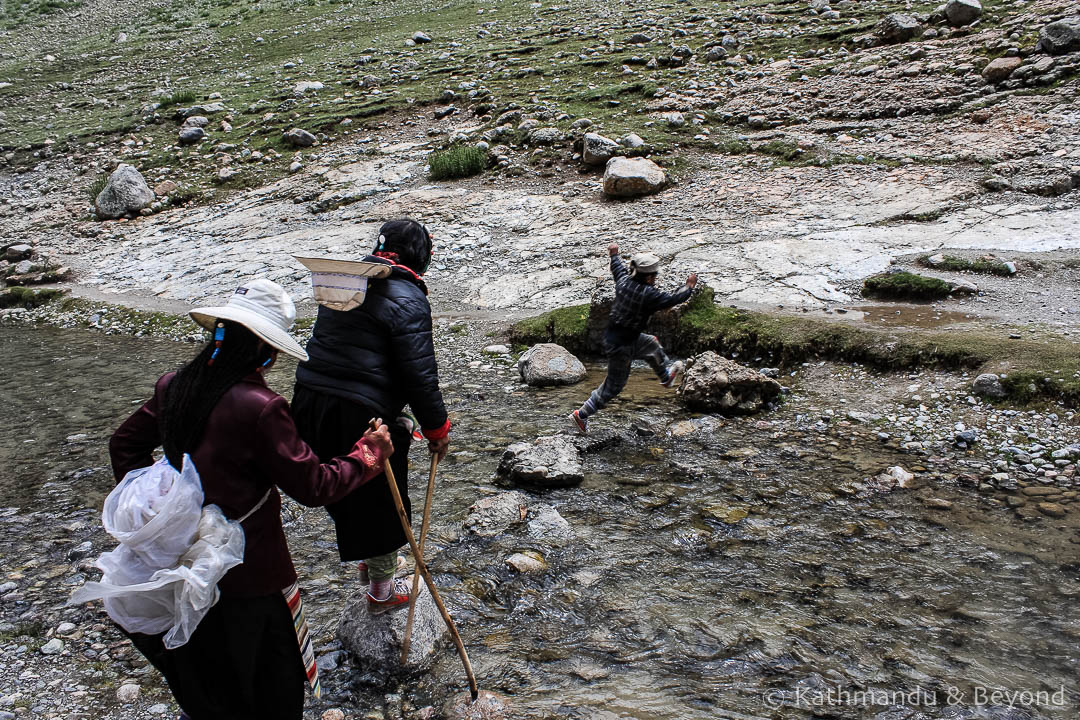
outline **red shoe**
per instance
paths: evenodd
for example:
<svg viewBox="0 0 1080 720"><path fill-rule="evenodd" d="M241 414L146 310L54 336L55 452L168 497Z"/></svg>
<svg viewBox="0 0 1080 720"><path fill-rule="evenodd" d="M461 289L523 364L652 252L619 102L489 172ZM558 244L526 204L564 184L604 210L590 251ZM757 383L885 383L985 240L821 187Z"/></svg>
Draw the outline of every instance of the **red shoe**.
<svg viewBox="0 0 1080 720"><path fill-rule="evenodd" d="M374 597L369 590L367 595L369 614L379 614L399 608L407 605L410 598L410 586L403 580L397 579L392 584L391 591L387 598L381 600Z"/></svg>
<svg viewBox="0 0 1080 720"><path fill-rule="evenodd" d="M570 419L575 423L581 434L587 434L588 430L588 422L587 418L582 418L578 410L576 410L570 415Z"/></svg>

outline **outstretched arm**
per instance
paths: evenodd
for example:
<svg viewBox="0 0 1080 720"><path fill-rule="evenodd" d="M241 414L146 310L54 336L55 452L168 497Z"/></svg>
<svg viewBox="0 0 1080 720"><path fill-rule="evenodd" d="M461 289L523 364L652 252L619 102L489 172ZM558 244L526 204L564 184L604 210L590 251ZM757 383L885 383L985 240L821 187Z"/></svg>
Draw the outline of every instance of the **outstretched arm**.
<svg viewBox="0 0 1080 720"><path fill-rule="evenodd" d="M666 309L681 303L689 299L693 292L698 280L696 273L691 273L688 277L686 283L673 293L667 293L656 289L650 298L650 304L654 311Z"/></svg>
<svg viewBox="0 0 1080 720"><path fill-rule="evenodd" d="M619 246L613 243L608 246L608 250L610 257L610 267L614 280L617 285L628 276L629 272L624 263L619 255Z"/></svg>

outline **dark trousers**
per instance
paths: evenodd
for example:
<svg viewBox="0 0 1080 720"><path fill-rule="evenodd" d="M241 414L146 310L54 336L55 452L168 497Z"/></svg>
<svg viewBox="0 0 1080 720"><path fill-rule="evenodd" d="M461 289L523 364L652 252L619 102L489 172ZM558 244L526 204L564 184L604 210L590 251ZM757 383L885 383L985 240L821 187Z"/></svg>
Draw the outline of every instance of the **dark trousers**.
<svg viewBox="0 0 1080 720"><path fill-rule="evenodd" d="M342 561L358 561L394 552L407 543L385 475L379 475L337 502L326 507L335 524L339 554ZM348 453L368 428L370 420L377 417L376 411L347 399L323 393L297 383L290 410L301 437L323 462ZM394 450L390 462L406 512L411 522L411 504L408 493L408 454L412 435L398 424L395 417L382 417L389 427Z"/></svg>
<svg viewBox="0 0 1080 720"><path fill-rule="evenodd" d="M222 598L209 611L185 645L172 650L165 649L160 635L128 634L134 645L164 677L183 712L193 720L298 720L302 717L306 679L298 642L288 606L281 592L255 598Z"/></svg>
<svg viewBox="0 0 1080 720"><path fill-rule="evenodd" d="M632 362L636 359L643 359L649 364L660 379L665 381L668 358L656 336L641 333L632 342L623 344L608 344L607 350L608 358L608 371L605 380L601 386L594 390L578 412L582 418L586 418L603 408L625 388L629 378Z"/></svg>

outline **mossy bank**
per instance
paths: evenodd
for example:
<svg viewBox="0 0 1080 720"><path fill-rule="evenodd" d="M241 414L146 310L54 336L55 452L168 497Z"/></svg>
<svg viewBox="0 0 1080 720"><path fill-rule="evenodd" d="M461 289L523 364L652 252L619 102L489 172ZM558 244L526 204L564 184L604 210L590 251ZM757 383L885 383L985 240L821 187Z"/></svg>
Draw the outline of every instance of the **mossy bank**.
<svg viewBox="0 0 1080 720"><path fill-rule="evenodd" d="M1059 401L1072 407L1080 403L1080 348L1075 340L1046 332L1028 338L994 329L936 330L876 329L860 327L849 321L829 321L797 316L750 311L716 305L711 288L697 293L685 307L656 315L650 327L673 353L687 356L711 349L755 366L776 365L786 368L811 359L854 362L885 370L905 370L930 367L999 373L1010 402ZM598 311L585 304L555 310L517 322L510 330L510 340L519 346L542 342L556 342L579 354L600 355L600 335L603 321L590 317Z"/></svg>

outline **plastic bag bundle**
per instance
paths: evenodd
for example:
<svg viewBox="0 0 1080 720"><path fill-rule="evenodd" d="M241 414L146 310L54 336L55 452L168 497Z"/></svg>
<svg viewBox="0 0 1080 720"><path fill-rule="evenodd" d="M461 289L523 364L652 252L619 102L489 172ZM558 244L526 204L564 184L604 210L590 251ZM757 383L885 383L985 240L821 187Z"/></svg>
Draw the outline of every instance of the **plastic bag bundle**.
<svg viewBox="0 0 1080 720"><path fill-rule="evenodd" d="M186 454L179 474L163 459L150 467L130 472L106 499L103 515L104 528L121 544L115 549L100 556L96 564L104 573L100 581L87 583L72 594L71 604L103 599L108 615L127 631L149 634L165 633L164 645L171 649L185 644L205 614L218 600L217 582L231 568L243 561L244 535L239 523L227 520L217 506L201 507L204 498L199 475Z"/></svg>

